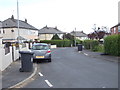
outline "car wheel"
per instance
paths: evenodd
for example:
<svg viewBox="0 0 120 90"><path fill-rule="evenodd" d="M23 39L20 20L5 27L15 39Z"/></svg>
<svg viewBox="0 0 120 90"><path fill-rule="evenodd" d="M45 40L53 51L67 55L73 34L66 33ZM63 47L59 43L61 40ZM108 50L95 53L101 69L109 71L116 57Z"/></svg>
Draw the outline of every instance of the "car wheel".
<svg viewBox="0 0 120 90"><path fill-rule="evenodd" d="M49 61L47 62L51 62L51 58L47 60Z"/></svg>
<svg viewBox="0 0 120 90"><path fill-rule="evenodd" d="M33 59L33 63L37 62L36 61L36 59Z"/></svg>

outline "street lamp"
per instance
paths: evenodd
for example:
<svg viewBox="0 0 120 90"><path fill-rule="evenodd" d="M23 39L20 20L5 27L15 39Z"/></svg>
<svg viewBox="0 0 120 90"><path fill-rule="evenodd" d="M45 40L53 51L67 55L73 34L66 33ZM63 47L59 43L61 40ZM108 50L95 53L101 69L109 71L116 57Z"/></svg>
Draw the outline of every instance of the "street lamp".
<svg viewBox="0 0 120 90"><path fill-rule="evenodd" d="M75 35L74 34L75 44L75 48L76 46L76 29L75 27L75 31L74 33Z"/></svg>
<svg viewBox="0 0 120 90"><path fill-rule="evenodd" d="M18 0L17 1L17 20L18 32L18 40L19 50L20 52L20 38L19 25L19 4Z"/></svg>

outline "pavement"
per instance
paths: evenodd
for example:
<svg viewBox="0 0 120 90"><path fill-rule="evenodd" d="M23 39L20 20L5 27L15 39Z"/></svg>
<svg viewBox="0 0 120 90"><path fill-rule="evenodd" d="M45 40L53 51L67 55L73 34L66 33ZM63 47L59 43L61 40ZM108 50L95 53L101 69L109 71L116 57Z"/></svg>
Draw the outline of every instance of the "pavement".
<svg viewBox="0 0 120 90"><path fill-rule="evenodd" d="M2 72L2 89L17 88L19 88L23 86L23 84L24 84L30 80L30 79L34 77L36 72L37 72L37 65L35 64L33 64L33 70L30 72L20 72L19 70L21 67L21 62L22 61L18 60L14 62L13 62L9 67Z"/></svg>
<svg viewBox="0 0 120 90"><path fill-rule="evenodd" d="M88 50L84 49L80 52L78 53L82 53L87 56L95 58L99 58L103 60L107 60L113 62L120 62L120 57L116 56L106 55L100 55L105 53L100 52L95 52Z"/></svg>
<svg viewBox="0 0 120 90"><path fill-rule="evenodd" d="M3 89L16 88L21 88L25 83L30 81L35 75L37 71L37 64L34 63L33 66L33 70L30 72L20 72L19 70L21 66L21 62L22 61L18 60L14 62L9 66L9 67L2 72L2 87ZM93 52L89 50L84 50L86 49L82 50L82 51L78 53L81 53L89 57L98 58L100 58L104 60L108 60L114 62L119 62L120 58L120 57L107 55L100 55L103 53L97 52Z"/></svg>

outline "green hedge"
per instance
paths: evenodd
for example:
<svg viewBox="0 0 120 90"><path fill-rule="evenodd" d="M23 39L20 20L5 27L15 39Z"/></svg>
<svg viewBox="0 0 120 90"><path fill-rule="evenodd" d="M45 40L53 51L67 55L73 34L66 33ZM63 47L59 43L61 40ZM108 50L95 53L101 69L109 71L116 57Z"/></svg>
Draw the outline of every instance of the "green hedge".
<svg viewBox="0 0 120 90"><path fill-rule="evenodd" d="M104 40L104 45L105 53L112 55L119 56L120 56L120 35L113 35L106 37Z"/></svg>
<svg viewBox="0 0 120 90"><path fill-rule="evenodd" d="M53 45L57 45L57 47L70 47L72 42L69 40L42 40L39 42L43 43L47 43Z"/></svg>
<svg viewBox="0 0 120 90"><path fill-rule="evenodd" d="M97 40L84 40L83 44L86 50L87 49L91 49L93 51L97 51L99 43Z"/></svg>
<svg viewBox="0 0 120 90"><path fill-rule="evenodd" d="M97 51L100 52L104 53L104 45L103 44L99 44L97 47Z"/></svg>
<svg viewBox="0 0 120 90"><path fill-rule="evenodd" d="M76 39L76 44L82 44L82 40Z"/></svg>

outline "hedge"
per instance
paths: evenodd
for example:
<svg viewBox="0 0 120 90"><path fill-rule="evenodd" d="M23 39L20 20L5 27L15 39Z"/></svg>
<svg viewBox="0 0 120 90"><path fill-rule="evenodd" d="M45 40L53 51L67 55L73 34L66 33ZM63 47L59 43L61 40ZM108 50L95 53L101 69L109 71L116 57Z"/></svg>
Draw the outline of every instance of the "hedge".
<svg viewBox="0 0 120 90"><path fill-rule="evenodd" d="M72 43L70 40L42 40L39 42L43 43L47 43L53 45L57 45L57 47L70 47Z"/></svg>
<svg viewBox="0 0 120 90"><path fill-rule="evenodd" d="M120 56L120 35L113 35L106 37L104 40L104 45L105 53L108 54L118 56Z"/></svg>
<svg viewBox="0 0 120 90"><path fill-rule="evenodd" d="M91 49L93 51L97 51L97 50L99 43L97 40L84 40L83 44L86 50L87 49Z"/></svg>

